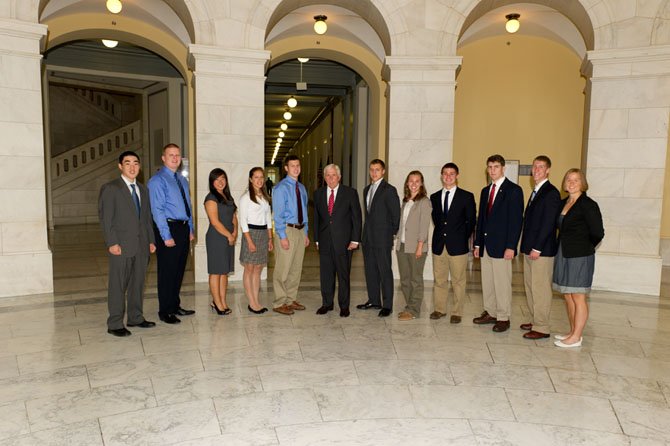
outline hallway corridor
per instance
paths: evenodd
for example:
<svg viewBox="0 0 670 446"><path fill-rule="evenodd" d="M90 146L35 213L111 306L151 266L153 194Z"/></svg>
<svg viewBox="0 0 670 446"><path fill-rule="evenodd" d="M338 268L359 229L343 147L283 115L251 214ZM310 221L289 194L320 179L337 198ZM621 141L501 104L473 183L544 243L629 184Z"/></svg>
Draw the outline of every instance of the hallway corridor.
<svg viewBox="0 0 670 446"><path fill-rule="evenodd" d="M299 299L308 309L288 317L270 312L260 316L249 313L241 282L232 283L228 302L234 313L220 317L210 311L207 284L193 284L192 266L183 287L184 306L198 311L175 326L158 323L154 329L131 328L132 336L119 339L106 334L106 257L98 226L76 226L53 231L55 294L0 298L0 445L297 445L603 445L658 446L670 443L670 277L665 270L661 299L629 294L594 292L583 347L569 352L555 348L551 340L526 341L517 326L527 320L521 270L515 268L512 330L499 334L469 321L482 311L478 263L472 268L462 325L451 325L447 318L432 322L428 317L432 309L432 286L428 283L420 319L399 323L396 315L405 305L397 287L393 317L380 319L375 312L352 309L351 318L340 318L337 311L319 317L318 257L312 247L307 252ZM352 305L366 301L361 252L354 253ZM145 312L147 319L156 321L155 257L147 281ZM552 333L562 332L567 325L562 298L553 297ZM262 304L272 307L271 283L262 282Z"/></svg>

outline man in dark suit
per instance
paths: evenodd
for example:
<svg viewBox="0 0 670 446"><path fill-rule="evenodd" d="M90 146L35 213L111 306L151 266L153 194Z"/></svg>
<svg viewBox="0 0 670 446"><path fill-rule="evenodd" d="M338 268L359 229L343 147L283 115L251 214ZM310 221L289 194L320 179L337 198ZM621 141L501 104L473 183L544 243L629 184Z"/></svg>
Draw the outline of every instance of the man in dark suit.
<svg viewBox="0 0 670 446"><path fill-rule="evenodd" d="M313 197L315 208L315 240L320 260L320 278L322 298L322 305L315 313L321 315L333 309L336 275L338 280L338 301L341 317L348 317L350 313L349 309L350 297L350 276L352 253L359 245L361 234L361 210L358 195L355 189L340 184L341 176L340 168L335 164L329 164L323 169L326 185L316 190Z"/></svg>
<svg viewBox="0 0 670 446"><path fill-rule="evenodd" d="M109 255L108 306L109 316L107 321L108 333L119 337L132 335L124 325L125 301L127 292L127 326L146 328L155 326L155 323L145 320L143 314L143 292L145 276L150 254L156 251L151 217L149 191L145 186L136 181L140 171L140 158L135 152L125 151L119 157L120 177L102 186L100 193L98 206L100 223Z"/></svg>
<svg viewBox="0 0 670 446"><path fill-rule="evenodd" d="M379 159L375 159L370 162L369 169L371 184L364 189L365 205L365 221L362 239L365 271L368 299L366 303L357 305L357 309L380 309L379 317L388 317L392 312L394 286L391 255L394 237L399 229L400 217L400 201L396 188L388 183L383 178L385 171L385 163Z"/></svg>
<svg viewBox="0 0 670 446"><path fill-rule="evenodd" d="M503 332L510 328L512 293L512 261L516 254L522 228L523 214L523 193L521 187L504 177L505 159L500 155L492 155L487 160L487 172L491 180L491 184L482 189L479 204L479 212L475 239L474 258L481 258L481 272L484 312L472 322L476 324L495 324L492 331Z"/></svg>
<svg viewBox="0 0 670 446"><path fill-rule="evenodd" d="M547 156L541 155L534 159L532 166L532 174L534 182L534 187L525 210L524 220L521 243L521 251L524 255L524 284L531 321L527 323L521 324L520 328L528 331L522 337L533 340L550 337L549 323L552 295L552 281L554 257L557 251L556 226L556 221L561 208L561 201L560 194L556 187L550 183L548 178L551 166L551 161Z"/></svg>
<svg viewBox="0 0 670 446"><path fill-rule="evenodd" d="M469 239L475 227L476 219L476 209L474 195L470 192L456 186L460 168L456 164L451 162L444 165L441 170L442 190L436 192L431 195L432 213L432 220L435 227L432 239L434 287L434 311L430 314L430 319L439 319L446 316L449 281L450 276L453 289L453 302L450 323L461 323L463 303L465 299L466 275L469 248Z"/></svg>

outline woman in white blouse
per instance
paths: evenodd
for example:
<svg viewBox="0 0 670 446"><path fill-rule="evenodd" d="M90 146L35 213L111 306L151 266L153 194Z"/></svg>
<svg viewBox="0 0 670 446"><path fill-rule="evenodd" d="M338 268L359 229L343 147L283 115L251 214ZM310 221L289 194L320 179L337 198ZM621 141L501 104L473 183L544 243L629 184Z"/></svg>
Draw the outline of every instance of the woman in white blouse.
<svg viewBox="0 0 670 446"><path fill-rule="evenodd" d="M248 189L241 197L239 203L239 224L243 234L240 261L244 267L243 280L246 295L249 301L248 310L258 315L269 311L259 303L261 273L268 261L268 252L273 250L272 233L272 221L270 200L265 188L265 182L264 171L262 167L255 167L250 170Z"/></svg>

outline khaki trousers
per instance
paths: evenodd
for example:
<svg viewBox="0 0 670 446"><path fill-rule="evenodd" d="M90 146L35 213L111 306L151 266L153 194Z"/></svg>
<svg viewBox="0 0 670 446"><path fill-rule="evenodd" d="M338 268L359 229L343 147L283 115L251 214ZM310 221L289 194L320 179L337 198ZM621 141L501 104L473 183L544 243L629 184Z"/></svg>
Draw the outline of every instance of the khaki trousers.
<svg viewBox="0 0 670 446"><path fill-rule="evenodd" d="M524 255L524 283L528 307L531 315L531 321L534 331L547 334L550 333L549 325L552 297L552 282L554 257L540 257L535 260L531 260L529 256Z"/></svg>
<svg viewBox="0 0 670 446"><path fill-rule="evenodd" d="M450 256L445 248L441 254L437 255L433 254L434 294L434 310L447 315L447 305L449 285L449 278L451 275L451 282L453 290L453 301L451 314L457 316L462 316L462 311L463 305L466 295L466 272L467 268L468 254Z"/></svg>
<svg viewBox="0 0 670 446"><path fill-rule="evenodd" d="M495 317L500 321L509 321L511 314L512 290L512 261L501 258L492 258L485 253L481 257L481 271L483 302L484 308L490 315Z"/></svg>
<svg viewBox="0 0 670 446"><path fill-rule="evenodd" d="M273 276L273 284L275 296L273 304L275 308L285 304L289 304L297 299L297 295L300 282L305 249L305 234L303 229L298 229L287 226L286 231L287 238L289 242L289 250L283 250L278 236L275 232L275 266Z"/></svg>
<svg viewBox="0 0 670 446"><path fill-rule="evenodd" d="M397 257L401 288L406 301L406 305L405 310L409 312L416 317L419 317L424 294L424 282L423 273L427 254L423 253L421 257L417 259L414 253L404 253L404 243L401 243L399 251L396 251Z"/></svg>

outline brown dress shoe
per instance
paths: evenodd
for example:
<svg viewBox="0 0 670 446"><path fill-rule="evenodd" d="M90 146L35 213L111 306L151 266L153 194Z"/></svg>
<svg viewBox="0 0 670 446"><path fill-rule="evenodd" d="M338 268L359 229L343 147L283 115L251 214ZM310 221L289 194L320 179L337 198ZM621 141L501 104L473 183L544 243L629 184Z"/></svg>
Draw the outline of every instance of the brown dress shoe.
<svg viewBox="0 0 670 446"><path fill-rule="evenodd" d="M407 311L403 311L399 313L398 318L399 321L407 321L412 320L417 318L411 313Z"/></svg>
<svg viewBox="0 0 670 446"><path fill-rule="evenodd" d="M531 323L525 323L520 325L520 329L528 331L532 330L533 324Z"/></svg>
<svg viewBox="0 0 670 446"><path fill-rule="evenodd" d="M292 303L288 305L290 309L294 310L298 310L300 311L305 310L306 307L305 306L301 304L296 300L297 301L290 302Z"/></svg>
<svg viewBox="0 0 670 446"><path fill-rule="evenodd" d="M461 323L462 318L460 317L462 316L452 315L450 318L450 323L453 324L457 324Z"/></svg>
<svg viewBox="0 0 670 446"><path fill-rule="evenodd" d="M442 318L446 316L446 314L438 311L433 311L430 315L430 319L436 320Z"/></svg>
<svg viewBox="0 0 670 446"><path fill-rule="evenodd" d="M495 332L503 332L507 331L510 327L510 322L509 320L507 321L497 321L492 329Z"/></svg>
<svg viewBox="0 0 670 446"><path fill-rule="evenodd" d="M523 335L523 338L528 339L535 340L539 339L548 338L550 337L550 334L546 334L532 330Z"/></svg>
<svg viewBox="0 0 670 446"><path fill-rule="evenodd" d="M473 323L476 324L495 324L498 320L490 315L489 315L487 311L484 311L480 316L473 319Z"/></svg>
<svg viewBox="0 0 670 446"><path fill-rule="evenodd" d="M294 311L287 304L283 304L283 305L273 308L273 311L281 314L288 315L294 314Z"/></svg>

